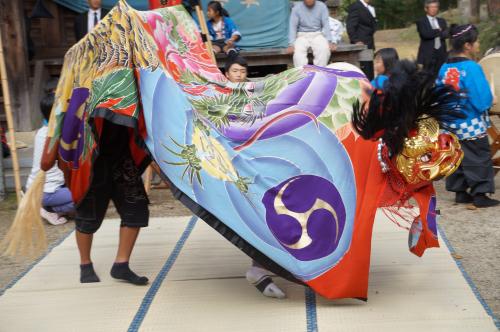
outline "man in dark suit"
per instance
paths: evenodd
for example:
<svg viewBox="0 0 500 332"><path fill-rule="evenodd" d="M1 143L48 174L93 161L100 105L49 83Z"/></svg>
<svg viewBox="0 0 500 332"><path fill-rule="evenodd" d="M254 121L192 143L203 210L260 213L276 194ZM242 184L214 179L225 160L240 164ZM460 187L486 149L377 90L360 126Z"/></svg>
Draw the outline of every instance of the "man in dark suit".
<svg viewBox="0 0 500 332"><path fill-rule="evenodd" d="M421 40L419 48L417 60L418 64L422 65L425 69L437 72L441 66L447 59L447 52L445 39L449 37L449 33L446 21L443 19L436 16L439 11L439 0L426 0L424 9L427 15L423 17L416 22L418 32Z"/></svg>
<svg viewBox="0 0 500 332"><path fill-rule="evenodd" d="M90 31L94 28L94 26L109 12L106 10L101 8L101 0L88 0L89 7L88 11L79 15L75 18L75 22L74 26L75 30L75 35L77 42L81 39Z"/></svg>
<svg viewBox="0 0 500 332"><path fill-rule="evenodd" d="M375 50L374 39L374 34L376 30L376 16L374 7L370 5L371 0L359 0L348 7L347 30L351 44L357 44L366 45L368 49ZM369 80L372 80L374 75L373 70L373 61L360 61L360 67L367 76Z"/></svg>

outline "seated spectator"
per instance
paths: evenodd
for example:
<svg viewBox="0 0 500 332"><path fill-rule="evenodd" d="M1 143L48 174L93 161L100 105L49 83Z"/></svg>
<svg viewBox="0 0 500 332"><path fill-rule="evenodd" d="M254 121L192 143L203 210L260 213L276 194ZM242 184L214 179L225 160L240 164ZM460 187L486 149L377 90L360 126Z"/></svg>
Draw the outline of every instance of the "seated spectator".
<svg viewBox="0 0 500 332"><path fill-rule="evenodd" d="M298 3L293 7L290 19L289 34L289 45L288 52L293 54L294 67L300 67L308 64L307 52L310 47L314 57L314 64L320 66L326 66L330 60L331 51L335 50L336 46L332 39L329 21L329 14L326 5L322 2L318 2L315 0L303 0L303 2Z"/></svg>
<svg viewBox="0 0 500 332"><path fill-rule="evenodd" d="M372 86L376 89L383 89L385 83L388 79L394 66L399 59L397 51L393 48L383 48L374 53L374 69L376 76L371 82Z"/></svg>
<svg viewBox="0 0 500 332"><path fill-rule="evenodd" d="M232 53L237 54L238 52L236 44L241 38L241 34L233 21L229 16L229 14L218 1L210 1L208 4L207 15L208 19L207 26L212 43L214 52L219 53L224 52L229 55Z"/></svg>
<svg viewBox="0 0 500 332"><path fill-rule="evenodd" d="M71 193L65 185L64 175L60 169L56 165L46 173L46 177L42 202L41 215L46 221L53 225L60 225L67 222L66 216L74 213L75 209L72 199ZM34 146L33 165L26 184L26 189L30 187L40 169L40 165L48 130L48 122L54 101L54 94L50 93L41 100L40 106L44 119L43 126L37 132L35 137Z"/></svg>
<svg viewBox="0 0 500 332"><path fill-rule="evenodd" d="M337 15L337 7L333 6L328 6L329 10L329 24L332 38L332 42L336 44L340 44L341 43L343 34L345 30L345 26L344 25L340 20L336 19Z"/></svg>

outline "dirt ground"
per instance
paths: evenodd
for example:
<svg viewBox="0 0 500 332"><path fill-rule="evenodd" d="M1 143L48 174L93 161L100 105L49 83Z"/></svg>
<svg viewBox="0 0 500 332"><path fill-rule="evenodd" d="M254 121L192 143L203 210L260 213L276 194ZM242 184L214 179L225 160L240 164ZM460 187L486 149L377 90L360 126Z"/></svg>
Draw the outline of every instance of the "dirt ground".
<svg viewBox="0 0 500 332"><path fill-rule="evenodd" d="M403 29L398 29L386 30L380 31L375 34L375 43L376 49L391 47L395 48L398 52L400 59L407 59L414 60L417 56L419 43L419 39L417 31L415 26Z"/></svg>
<svg viewBox="0 0 500 332"><path fill-rule="evenodd" d="M475 210L473 206L454 203L454 194L446 191L444 187L444 181L439 181L435 185L437 191L438 207L441 213L441 217L438 222L456 253L455 257L460 260L465 270L470 276L482 296L491 308L496 316L500 318L500 206ZM495 176L496 192L493 198L500 199L500 175ZM439 242L444 246L443 239Z"/></svg>
<svg viewBox="0 0 500 332"><path fill-rule="evenodd" d="M436 182L436 188L438 195L438 208L441 212L439 223L455 250L456 257L460 258L465 270L471 277L485 300L492 309L496 316L500 316L500 247L500 207L485 209L469 210L470 206L458 205L453 202L454 195L445 191L444 181ZM189 215L190 211L174 198L168 189L154 189L150 195L151 204L150 209L152 217L180 216ZM16 261L0 256L0 289L2 289L27 268L35 260L27 259ZM15 205L12 195L6 202L0 202L0 239L4 236L15 214ZM49 243L53 244L73 230L74 226L73 222L60 226L45 225ZM112 206L108 212L108 218L118 217L115 210ZM496 176L496 190L500 192L500 175ZM493 196L500 200L500 195ZM445 245L442 239L440 244Z"/></svg>
<svg viewBox="0 0 500 332"><path fill-rule="evenodd" d="M438 207L441 211L441 217L439 223L456 252L455 257L459 258L465 270L470 276L481 294L496 316L500 318L500 207L485 209L470 210L468 206L453 204L454 195L444 190L444 180L435 184L438 195ZM388 47L394 47L398 52L400 58L416 59L420 39L414 25L409 28L379 31L375 35L375 42L377 49ZM499 191L500 185L500 174L495 179L497 192L493 197L500 199ZM493 120L497 127L500 127L500 118L496 116ZM442 239L440 244L444 245Z"/></svg>

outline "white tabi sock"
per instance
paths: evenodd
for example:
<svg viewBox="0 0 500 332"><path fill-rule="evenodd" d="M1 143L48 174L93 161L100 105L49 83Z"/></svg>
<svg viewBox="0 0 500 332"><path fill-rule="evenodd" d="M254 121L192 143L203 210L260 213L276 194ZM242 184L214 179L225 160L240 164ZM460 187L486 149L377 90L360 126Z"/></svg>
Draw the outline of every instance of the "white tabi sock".
<svg viewBox="0 0 500 332"><path fill-rule="evenodd" d="M246 278L249 283L253 285L266 296L274 298L282 299L286 297L286 294L275 284L270 276L269 277L270 272L260 267L252 266L246 273Z"/></svg>

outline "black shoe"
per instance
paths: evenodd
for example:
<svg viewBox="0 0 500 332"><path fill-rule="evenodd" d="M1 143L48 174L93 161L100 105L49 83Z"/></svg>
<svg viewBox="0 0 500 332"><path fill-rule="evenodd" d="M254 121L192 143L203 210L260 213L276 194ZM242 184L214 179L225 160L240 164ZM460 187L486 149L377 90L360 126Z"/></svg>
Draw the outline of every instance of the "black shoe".
<svg viewBox="0 0 500 332"><path fill-rule="evenodd" d="M468 193L464 191L462 192L456 192L455 202L458 203L472 203L473 201L473 196Z"/></svg>
<svg viewBox="0 0 500 332"><path fill-rule="evenodd" d="M474 195L473 200L473 205L479 208L481 208L492 207L500 204L500 201L493 199L490 198L483 193L484 194L480 194Z"/></svg>
<svg viewBox="0 0 500 332"><path fill-rule="evenodd" d="M230 59L235 59L239 54L239 52L235 49L232 48L227 51L227 57Z"/></svg>

